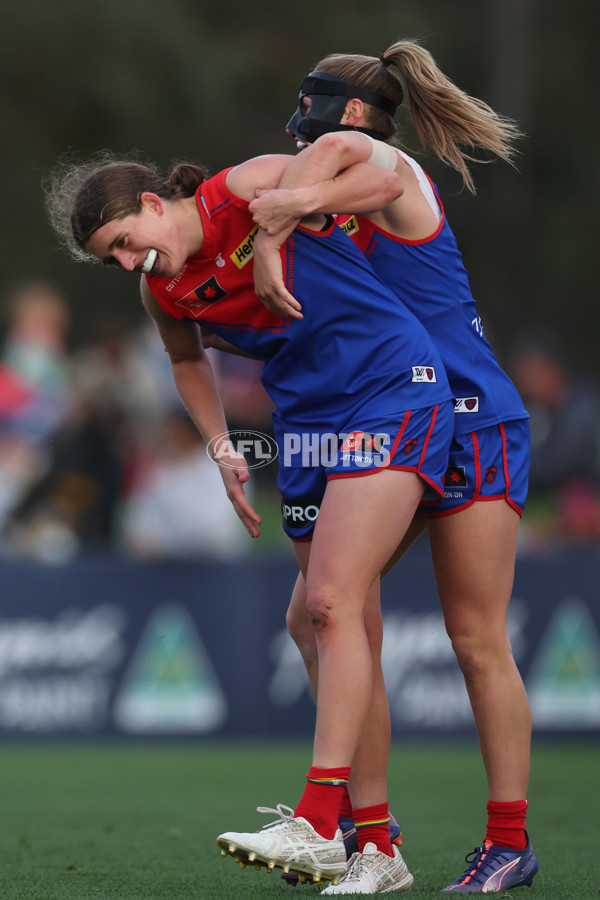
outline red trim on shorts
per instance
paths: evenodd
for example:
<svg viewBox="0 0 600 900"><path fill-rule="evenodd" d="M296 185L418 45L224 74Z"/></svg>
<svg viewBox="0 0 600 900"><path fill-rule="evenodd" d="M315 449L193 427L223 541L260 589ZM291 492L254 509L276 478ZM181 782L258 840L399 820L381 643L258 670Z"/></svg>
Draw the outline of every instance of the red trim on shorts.
<svg viewBox="0 0 600 900"><path fill-rule="evenodd" d="M413 467L407 467L393 466L388 464L365 470L342 473L333 473L326 478L327 481L343 478L356 477L360 477L373 474L386 469L400 469L408 471L418 471ZM403 421L399 429L389 454L389 458L392 458L405 431L412 412L410 410L405 412Z"/></svg>
<svg viewBox="0 0 600 900"><path fill-rule="evenodd" d="M381 466L374 468L360 471L341 473L335 473L327 476L326 480L327 482L338 479L362 477L375 474L393 467L387 466Z"/></svg>
<svg viewBox="0 0 600 900"><path fill-rule="evenodd" d="M522 517L523 513L523 509L518 506L510 497L510 492L511 482L509 472L508 462L507 439L504 424L500 422L499 427L502 438L503 465L504 469L506 487L505 498L509 505Z"/></svg>
<svg viewBox="0 0 600 900"><path fill-rule="evenodd" d="M475 490L473 500L481 494L481 485L482 481L481 476L481 462L480 457L479 444L476 432L472 432L470 436L472 440L474 452L474 459L476 478Z"/></svg>
<svg viewBox="0 0 600 900"><path fill-rule="evenodd" d="M443 500L444 488L443 483L441 487L421 472L421 467L423 464L426 457L426 453L437 419L439 409L439 405L437 403L433 408L430 426L425 439L423 449L419 463L418 469L418 473L422 479L438 493Z"/></svg>
<svg viewBox="0 0 600 900"><path fill-rule="evenodd" d="M395 440L390 450L389 456L390 460L394 455L408 424L412 411L409 410L405 412L404 418L401 426L398 432Z"/></svg>
<svg viewBox="0 0 600 900"><path fill-rule="evenodd" d="M437 403L433 408L430 425L427 432L418 466L405 466L398 464L390 464L362 471L342 473L334 473L327 476L327 481L345 478L361 477L374 474L385 470L404 471L417 474L424 482L435 490L443 499L443 489L420 469L426 459L426 455L431 436L433 432L438 414L439 407ZM405 412L403 422L399 430L389 453L389 458L393 458L411 417L412 409Z"/></svg>
<svg viewBox="0 0 600 900"><path fill-rule="evenodd" d="M327 476L327 481L345 478L350 478L361 477L375 474L382 471L404 471L416 474L429 485L433 487L441 493L439 486L426 475L420 472L418 468L413 466L390 465L388 466L382 466L364 471L334 474Z"/></svg>
<svg viewBox="0 0 600 900"><path fill-rule="evenodd" d="M427 513L426 509L424 510L428 518L440 518L453 515L465 510L477 502L504 500L521 518L524 510L509 496L510 484L506 434L503 423L497 423L502 439L502 449L503 467L506 487L504 494L481 496L481 469L478 438L476 431L470 434L473 443L476 480L474 495L471 499L464 503L451 509L438 512ZM436 501L426 501L432 503Z"/></svg>

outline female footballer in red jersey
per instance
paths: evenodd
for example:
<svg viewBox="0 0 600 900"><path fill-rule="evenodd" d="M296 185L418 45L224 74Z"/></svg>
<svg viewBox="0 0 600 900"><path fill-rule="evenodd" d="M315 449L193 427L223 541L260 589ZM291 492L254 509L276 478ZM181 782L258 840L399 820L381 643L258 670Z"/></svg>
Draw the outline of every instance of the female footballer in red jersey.
<svg viewBox="0 0 600 900"><path fill-rule="evenodd" d="M378 575L406 532L427 489L441 497L453 424L451 391L437 351L423 327L374 274L361 253L335 223L320 215L304 219L281 248L287 287L301 298L307 313L304 319L269 312L254 294L253 247L257 229L247 206L258 189L276 187L291 158L262 156L207 179L197 166L178 165L166 181L150 167L119 160L70 167L56 176L47 194L52 223L75 257L143 273L141 289L144 306L156 323L171 360L175 383L188 410L219 463L227 493L250 534L257 535L260 520L243 494L248 470L228 439L227 428L208 358L203 349L199 324L242 351L264 359L263 382L277 408L273 421L281 453L280 488L291 509L319 509L317 524L308 514L284 522L302 570L319 666L319 686L313 758L302 797L293 815L279 809L280 820L265 832L220 835L219 846L238 858L336 880L347 870L346 851L338 825L339 808L352 764L374 706L386 701L380 683L379 644L364 624L374 616L365 609L378 602ZM392 852L395 884L407 888L413 881L396 846ZM386 805L380 774L372 791L364 784L364 807ZM400 178L391 172L378 198L382 206L401 189ZM323 447L331 438L339 442L332 456L314 458L303 450ZM301 450L294 453L286 438L298 439ZM347 684L353 682L352 703L347 703Z"/></svg>
<svg viewBox="0 0 600 900"><path fill-rule="evenodd" d="M460 147L480 148L510 160L512 142L519 132L487 106L463 93L442 74L428 52L413 42L396 42L380 58L340 54L323 59L301 85L299 109L287 125L301 147L311 144L285 172L280 187L288 190L264 194L251 204L256 223L278 236L275 247L299 216L314 211L350 211L349 192L356 194L361 179L349 167L366 160L398 173L403 178L404 192L384 208L368 215L337 217L376 271L425 325L442 357L455 398L454 433L444 499L423 505L388 568L406 551L413 539L427 526L446 625L470 696L489 786L488 825L483 847L477 848L466 872L445 890L450 892L490 892L530 883L538 867L524 827L532 724L526 693L510 649L505 622L512 589L517 528L526 497L529 449L527 414L514 386L498 365L483 332L457 244L445 218L437 191L420 166L393 144L396 131L393 115L404 94L400 78L388 67L395 66L404 80L412 117L423 144L460 172L468 189L474 188L466 162L470 159ZM267 243L257 242L257 291L271 309L301 316L301 306L280 280L278 259L274 266L261 254ZM300 576L289 609L287 626L299 646L315 690L318 680L314 645L305 615L304 586ZM379 759L384 774L386 760L381 748L389 744L389 723L382 705L382 722L373 722L367 745L360 745L367 760L371 758L370 778ZM325 893L359 893L379 881L368 877L376 858L357 859L358 874L351 869L338 886L331 886ZM350 788L353 806L361 806L360 779L370 765L354 759ZM359 850L374 832L359 827Z"/></svg>

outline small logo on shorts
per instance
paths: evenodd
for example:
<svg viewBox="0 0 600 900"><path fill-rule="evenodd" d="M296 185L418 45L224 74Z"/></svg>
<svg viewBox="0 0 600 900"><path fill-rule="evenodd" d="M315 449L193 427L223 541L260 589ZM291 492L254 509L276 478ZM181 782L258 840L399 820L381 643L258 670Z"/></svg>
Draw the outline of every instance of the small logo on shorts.
<svg viewBox="0 0 600 900"><path fill-rule="evenodd" d="M434 367L428 366L412 366L412 382L418 383L429 382L433 383L437 381Z"/></svg>
<svg viewBox="0 0 600 900"><path fill-rule="evenodd" d="M468 398L454 398L454 413L475 413L479 411L479 397L472 397Z"/></svg>
<svg viewBox="0 0 600 900"><path fill-rule="evenodd" d="M405 455L410 455L416 448L418 444L418 439L410 439L405 441L401 452Z"/></svg>
<svg viewBox="0 0 600 900"><path fill-rule="evenodd" d="M492 466L485 469L485 483L491 484L495 482L497 475L497 466Z"/></svg>
<svg viewBox="0 0 600 900"><path fill-rule="evenodd" d="M444 487L452 488L461 487L467 487L467 480L465 467L461 466L448 466L447 470L443 477L443 481Z"/></svg>
<svg viewBox="0 0 600 900"><path fill-rule="evenodd" d="M294 501L283 499L281 507L283 520L288 529L292 530L297 529L299 530L314 524L318 516L320 507L321 499L300 498Z"/></svg>

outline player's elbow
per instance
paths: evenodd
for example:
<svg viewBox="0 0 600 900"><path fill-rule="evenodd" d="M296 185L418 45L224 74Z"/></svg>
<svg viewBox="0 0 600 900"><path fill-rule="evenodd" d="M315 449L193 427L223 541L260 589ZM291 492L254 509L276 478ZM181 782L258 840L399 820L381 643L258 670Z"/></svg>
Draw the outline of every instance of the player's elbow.
<svg viewBox="0 0 600 900"><path fill-rule="evenodd" d="M184 374L189 370L194 370L197 365L202 359L205 353L201 347L194 351L188 350L182 350L178 348L168 349L167 350L172 369L175 375L180 372Z"/></svg>
<svg viewBox="0 0 600 900"><path fill-rule="evenodd" d="M334 160L339 172L353 164L365 161L368 155L352 141L348 140L348 133L342 132L329 132L319 137L316 142L312 145L315 152L319 152L330 163Z"/></svg>
<svg viewBox="0 0 600 900"><path fill-rule="evenodd" d="M400 175L393 171L385 172L385 177L382 186L382 191L385 197L385 201L384 206L399 198L404 192L404 184Z"/></svg>

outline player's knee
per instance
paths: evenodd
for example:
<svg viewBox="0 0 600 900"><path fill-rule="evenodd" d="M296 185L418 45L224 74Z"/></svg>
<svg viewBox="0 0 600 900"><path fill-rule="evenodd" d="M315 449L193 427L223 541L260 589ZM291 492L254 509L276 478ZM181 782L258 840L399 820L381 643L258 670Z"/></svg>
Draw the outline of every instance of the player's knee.
<svg viewBox="0 0 600 900"><path fill-rule="evenodd" d="M467 682L476 680L511 658L511 649L506 635L481 634L466 632L450 636L458 664Z"/></svg>
<svg viewBox="0 0 600 900"><path fill-rule="evenodd" d="M286 626L291 637L297 645L304 644L314 631L308 615L306 607L299 607L293 604L288 609L286 616Z"/></svg>
<svg viewBox="0 0 600 900"><path fill-rule="evenodd" d="M370 648L372 652L380 653L383 645L383 625L380 617L375 619L370 619L365 616L365 628Z"/></svg>
<svg viewBox="0 0 600 900"><path fill-rule="evenodd" d="M338 614L339 597L336 597L333 591L329 590L326 585L317 585L307 592L307 616L312 628L317 631L325 629L335 624Z"/></svg>

